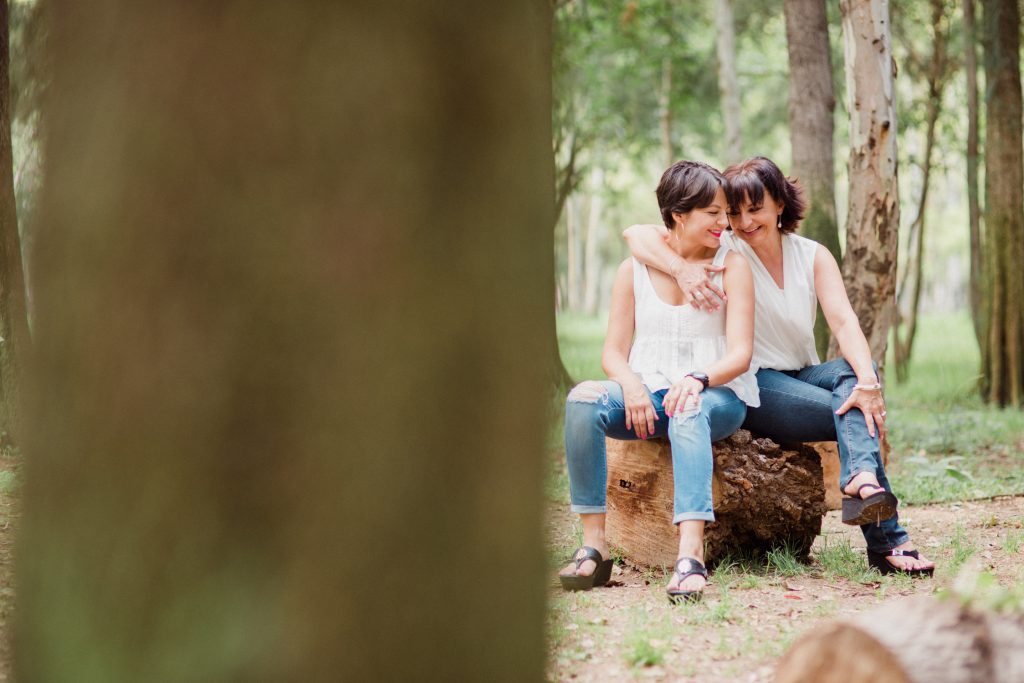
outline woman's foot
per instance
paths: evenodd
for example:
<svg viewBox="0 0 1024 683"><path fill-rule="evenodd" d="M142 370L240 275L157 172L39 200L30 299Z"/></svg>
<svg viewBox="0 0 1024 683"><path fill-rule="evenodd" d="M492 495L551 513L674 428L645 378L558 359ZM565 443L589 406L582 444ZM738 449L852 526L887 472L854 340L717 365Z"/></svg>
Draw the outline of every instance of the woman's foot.
<svg viewBox="0 0 1024 683"><path fill-rule="evenodd" d="M681 580L679 571L674 571L670 581L666 588L668 592L678 591L702 593L707 583L706 577L698 573L690 574ZM679 559L693 559L703 564L702 558L682 557L677 559L677 569L679 566Z"/></svg>
<svg viewBox="0 0 1024 683"><path fill-rule="evenodd" d="M686 520L679 523L680 537L679 549L676 564L676 568L666 588L670 595L670 599L677 597L694 600L699 599L707 583L706 572L703 566L704 554L704 546L703 539L705 522L701 520ZM686 559L692 560L696 562L681 562ZM673 593L684 593L674 597Z"/></svg>
<svg viewBox="0 0 1024 683"><path fill-rule="evenodd" d="M919 553L917 558L907 555L888 556L884 560L897 569L905 571L922 570L934 569L935 564ZM915 549L909 541L894 548L894 550L908 551Z"/></svg>
<svg viewBox="0 0 1024 683"><path fill-rule="evenodd" d="M843 492L846 496L863 499L880 492L885 492L884 488L880 486L878 481L874 474L867 472L861 472L850 480L844 488Z"/></svg>
<svg viewBox="0 0 1024 683"><path fill-rule="evenodd" d="M867 472L861 472L850 480L843 489L845 496L842 501L841 520L844 524L859 526L870 524L876 524L894 517L897 513L898 501L894 495L882 487L873 473Z"/></svg>
<svg viewBox="0 0 1024 683"><path fill-rule="evenodd" d="M597 563L592 559L587 559L580 563L577 569L577 559L585 556L583 548L588 547L595 549L602 557L607 559L609 556L609 549L607 543L603 538L599 541L589 542L584 538L583 546L575 552L571 561L559 572L559 576L591 576L597 568Z"/></svg>

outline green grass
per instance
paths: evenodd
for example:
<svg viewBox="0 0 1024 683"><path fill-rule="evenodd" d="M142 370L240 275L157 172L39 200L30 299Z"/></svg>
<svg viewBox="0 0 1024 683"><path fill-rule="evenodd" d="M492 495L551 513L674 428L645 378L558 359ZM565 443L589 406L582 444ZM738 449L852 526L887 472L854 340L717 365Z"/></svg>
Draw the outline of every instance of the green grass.
<svg viewBox="0 0 1024 683"><path fill-rule="evenodd" d="M863 556L852 548L849 539L833 540L826 536L822 548L815 553L814 557L825 577L831 580L842 579L857 583L866 584L876 583L879 579L879 574L867 565Z"/></svg>

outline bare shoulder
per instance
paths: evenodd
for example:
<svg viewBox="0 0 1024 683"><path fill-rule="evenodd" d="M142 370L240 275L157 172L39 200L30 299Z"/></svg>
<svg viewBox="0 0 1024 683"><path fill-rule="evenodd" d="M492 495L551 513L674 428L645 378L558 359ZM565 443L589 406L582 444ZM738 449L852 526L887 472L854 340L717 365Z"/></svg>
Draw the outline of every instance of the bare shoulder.
<svg viewBox="0 0 1024 683"><path fill-rule="evenodd" d="M726 255L723 264L726 268L726 273L734 269L743 272L749 272L750 268L749 264L743 256L734 250L730 250Z"/></svg>
<svg viewBox="0 0 1024 683"><path fill-rule="evenodd" d="M837 261L830 251L823 244L818 244L814 254L814 268L817 273L828 272L839 272L839 267Z"/></svg>

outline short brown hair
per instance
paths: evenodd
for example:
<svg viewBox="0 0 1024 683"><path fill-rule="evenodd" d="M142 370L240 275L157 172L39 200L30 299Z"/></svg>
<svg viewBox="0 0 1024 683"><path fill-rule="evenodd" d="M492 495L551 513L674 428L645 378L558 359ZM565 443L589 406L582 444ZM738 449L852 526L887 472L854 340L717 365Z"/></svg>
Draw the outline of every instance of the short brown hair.
<svg viewBox="0 0 1024 683"><path fill-rule="evenodd" d="M707 207L712 204L719 188L725 186L725 178L720 171L705 163L686 160L681 160L669 167L663 174L656 190L656 194L663 221L670 230L674 227L673 213L688 213L695 209Z"/></svg>
<svg viewBox="0 0 1024 683"><path fill-rule="evenodd" d="M746 197L755 207L763 204L765 190L775 202L783 205L780 232L795 232L806 211L806 202L803 191L797 181L786 177L774 162L764 156L756 156L726 168L723 174L726 179L725 190L731 213L738 213L741 204Z"/></svg>

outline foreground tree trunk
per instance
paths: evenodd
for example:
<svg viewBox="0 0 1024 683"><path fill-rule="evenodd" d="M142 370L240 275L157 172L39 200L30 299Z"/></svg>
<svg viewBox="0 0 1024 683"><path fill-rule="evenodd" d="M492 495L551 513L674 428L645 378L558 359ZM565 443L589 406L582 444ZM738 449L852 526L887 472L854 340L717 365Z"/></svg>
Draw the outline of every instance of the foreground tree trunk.
<svg viewBox="0 0 1024 683"><path fill-rule="evenodd" d="M1024 258L1024 173L1022 169L1022 98L1019 61L1020 27L1020 9L1016 0L984 0L986 97L985 212L986 243L992 247L986 250L986 343L983 347L982 387L985 398L993 404L1021 406L1024 369L1022 365L1024 286L1020 271Z"/></svg>
<svg viewBox="0 0 1024 683"><path fill-rule="evenodd" d="M928 596L886 603L849 619L815 627L797 640L779 662L775 674L775 683L846 683L850 681L872 681L878 683L1014 683L1024 680L1024 625L1020 618L969 610L953 599L939 600Z"/></svg>
<svg viewBox="0 0 1024 683"><path fill-rule="evenodd" d="M847 237L843 273L849 297L871 349L872 356L880 365L884 363L888 335L895 315L895 295L899 218L896 140L896 119L894 105L894 71L888 1L884 0L841 0L847 83L848 109L850 113L849 202L846 227ZM837 354L836 342L832 340L830 356Z"/></svg>
<svg viewBox="0 0 1024 683"><path fill-rule="evenodd" d="M732 0L716 0L716 32L719 86L725 125L725 157L728 165L742 160L741 107L739 88L736 69L735 28Z"/></svg>
<svg viewBox="0 0 1024 683"><path fill-rule="evenodd" d="M825 0L787 0L784 4L789 62L789 107L790 137L793 160L792 173L802 182L810 207L801 225L801 234L825 245L838 261L842 262L836 214L833 145L835 100ZM819 356L827 356L830 334L826 318L819 312L814 327Z"/></svg>
<svg viewBox="0 0 1024 683"><path fill-rule="evenodd" d="M458 1L446 4L384 0L367 9L347 3L190 3L54 0L51 40L55 65L38 248L38 346L32 381L24 517L19 542L18 681L207 681L540 680L543 675L544 566L540 512L547 405L544 379L552 300L551 98L538 84L550 82L550 6L544 2Z"/></svg>
<svg viewBox="0 0 1024 683"><path fill-rule="evenodd" d="M22 430L22 380L23 368L30 349L30 338L27 313L26 292L14 189L12 141L11 137L9 8L7 0L0 0L0 116L0 398L0 419L3 427L19 441Z"/></svg>

